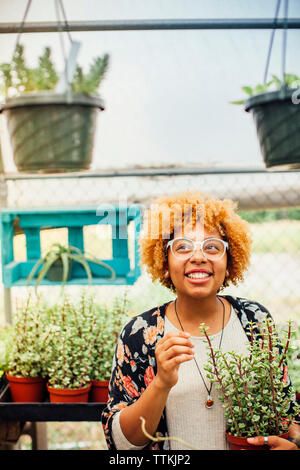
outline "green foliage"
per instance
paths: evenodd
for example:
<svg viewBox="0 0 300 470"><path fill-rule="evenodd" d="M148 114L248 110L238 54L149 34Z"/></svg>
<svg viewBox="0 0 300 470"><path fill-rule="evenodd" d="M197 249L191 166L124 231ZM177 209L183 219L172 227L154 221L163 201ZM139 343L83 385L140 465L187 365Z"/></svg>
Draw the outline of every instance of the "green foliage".
<svg viewBox="0 0 300 470"><path fill-rule="evenodd" d="M294 208L290 209L279 209L257 210L245 210L239 211L239 214L242 218L250 223L262 223L271 221L288 219L289 220L300 220L300 209Z"/></svg>
<svg viewBox="0 0 300 470"><path fill-rule="evenodd" d="M109 265L91 255L84 253L79 249L71 245L66 246L59 243L54 243L46 254L37 261L33 267L27 279L27 286L30 282L38 271L38 273L35 286L36 292L39 285L53 264L58 261L62 262L63 271L62 278L62 287L64 287L68 277L70 266L70 261L74 261L80 263L84 268L87 274L90 284L92 281L92 273L88 261L95 263L104 267L111 272L111 279L115 279L115 272Z"/></svg>
<svg viewBox="0 0 300 470"><path fill-rule="evenodd" d="M58 82L59 77L51 58L51 49L46 47L43 54L38 58L38 67L32 68L27 66L24 56L24 46L18 44L11 63L4 63L0 65L0 94L7 96L10 95L17 95L28 92L53 90ZM106 53L103 57L99 57L94 60L88 72L84 74L81 67L77 67L71 87L74 92L80 93L95 94L97 91L108 67L109 57Z"/></svg>
<svg viewBox="0 0 300 470"><path fill-rule="evenodd" d="M115 307L112 311L105 306L97 306L92 297L83 292L78 303L72 303L66 297L61 304L52 309L51 322L48 326L49 333L46 347L45 364L50 386L58 388L76 388L84 386L92 380L109 380L115 348L122 324L128 318L125 312L125 299L123 305L116 298Z"/></svg>
<svg viewBox="0 0 300 470"><path fill-rule="evenodd" d="M208 364L204 367L208 372L207 376L211 381L216 383L216 387L220 392L220 399L223 403L227 420L228 429L233 436L248 437L258 435L278 435L286 431L293 418L299 413L300 407L295 406L293 413L289 414L290 405L294 391L286 392L286 384L283 379L286 369L286 358L290 343L291 329L291 324L286 332L284 347L280 353L280 343L273 322L266 317L264 321L259 324L261 335L256 335L251 324L251 336L252 340L249 344L249 351L248 355L239 354L233 351L225 353L213 349L209 336L204 326L202 328L207 340L210 353Z"/></svg>
<svg viewBox="0 0 300 470"><path fill-rule="evenodd" d="M52 310L52 315L51 322L48 326L49 333L46 348L45 366L47 370L48 380L51 387L58 388L78 388L87 385L90 381L90 375L92 367L91 357L94 346L95 331L98 331L98 324L97 317L92 299L83 295L77 305L73 303L66 297L62 303Z"/></svg>
<svg viewBox="0 0 300 470"><path fill-rule="evenodd" d="M254 87L247 86L243 86L242 89L248 96L244 99L236 101L231 102L231 104L236 104L240 105L245 103L246 99L255 95L273 90L278 90L284 86L289 87L293 87L297 81L300 85L300 77L294 74L284 74L284 81L280 80L276 75L272 75L272 79L265 84L259 84Z"/></svg>
<svg viewBox="0 0 300 470"><path fill-rule="evenodd" d="M45 342L47 338L47 332L45 328L47 321L47 313L43 307L39 299L35 302L31 302L31 298L29 297L26 304L18 307L14 320L8 351L8 360L6 366L6 370L12 375L22 377L32 377L45 376L44 358L45 350Z"/></svg>
<svg viewBox="0 0 300 470"><path fill-rule="evenodd" d="M129 318L126 310L127 304L126 294L123 300L116 298L111 308L105 307L101 310L99 317L99 329L95 338L95 347L93 351L93 367L91 373L92 380L99 380L106 381L110 379L111 372L116 345L122 328Z"/></svg>
<svg viewBox="0 0 300 470"><path fill-rule="evenodd" d="M300 325L298 325L291 334L291 345L287 353L287 360L289 375L294 388L296 392L300 393L300 338ZM282 336L284 335L284 328L278 333Z"/></svg>
<svg viewBox="0 0 300 470"><path fill-rule="evenodd" d="M109 58L108 54L104 54L103 58L96 58L93 62L88 73L84 75L81 67L77 66L74 76L72 84L72 88L74 92L81 93L92 94L96 91L104 77L106 71L108 67Z"/></svg>
<svg viewBox="0 0 300 470"><path fill-rule="evenodd" d="M8 326L3 326L1 327L0 328L0 377L7 370L8 366L9 356L12 345L12 327Z"/></svg>

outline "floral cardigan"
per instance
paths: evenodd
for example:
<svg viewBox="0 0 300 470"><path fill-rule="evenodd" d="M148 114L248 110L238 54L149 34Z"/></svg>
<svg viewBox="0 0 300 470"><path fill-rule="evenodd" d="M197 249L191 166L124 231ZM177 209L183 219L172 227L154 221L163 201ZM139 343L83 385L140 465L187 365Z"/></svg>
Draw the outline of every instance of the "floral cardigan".
<svg viewBox="0 0 300 470"><path fill-rule="evenodd" d="M168 303L136 316L126 324L121 333L116 348L112 373L109 385L109 399L106 407L103 411L101 418L108 449L116 450L112 437L112 419L116 413L136 401L153 379L156 373L155 345L163 337L164 333L165 314ZM272 317L267 309L260 304L243 298L236 298L227 295L223 297L232 304L250 342L249 326L250 322L254 322L254 333L259 334L259 323L264 320L265 316ZM156 442L151 442L143 449L148 450L169 450L169 440ZM165 410L163 411L157 430L158 436L167 437L168 433ZM285 370L284 377L287 390L292 386Z"/></svg>

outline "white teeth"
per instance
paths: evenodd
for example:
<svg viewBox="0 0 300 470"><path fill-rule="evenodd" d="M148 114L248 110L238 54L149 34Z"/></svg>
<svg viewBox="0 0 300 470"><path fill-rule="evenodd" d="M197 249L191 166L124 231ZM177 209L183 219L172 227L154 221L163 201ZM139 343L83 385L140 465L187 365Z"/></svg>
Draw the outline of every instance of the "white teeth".
<svg viewBox="0 0 300 470"><path fill-rule="evenodd" d="M191 273L187 274L188 277L194 279L199 279L209 277L210 275L209 273L201 272L193 272L195 273Z"/></svg>

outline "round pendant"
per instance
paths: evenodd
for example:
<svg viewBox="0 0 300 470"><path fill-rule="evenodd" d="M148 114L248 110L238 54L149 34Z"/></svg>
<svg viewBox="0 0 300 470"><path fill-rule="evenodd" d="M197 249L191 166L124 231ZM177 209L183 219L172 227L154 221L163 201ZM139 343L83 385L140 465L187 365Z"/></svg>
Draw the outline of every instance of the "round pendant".
<svg viewBox="0 0 300 470"><path fill-rule="evenodd" d="M210 396L208 396L205 406L208 410L209 409L212 408L212 407L214 403L214 402Z"/></svg>

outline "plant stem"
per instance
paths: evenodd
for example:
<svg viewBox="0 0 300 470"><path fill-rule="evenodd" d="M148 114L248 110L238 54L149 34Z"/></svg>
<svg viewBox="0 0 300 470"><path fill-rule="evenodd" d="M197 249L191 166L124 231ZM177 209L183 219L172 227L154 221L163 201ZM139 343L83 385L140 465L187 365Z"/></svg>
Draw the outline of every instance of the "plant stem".
<svg viewBox="0 0 300 470"><path fill-rule="evenodd" d="M204 328L204 333L208 342L209 347L211 355L214 371L214 375L215 375L220 386L225 400L226 400L230 413L232 419L238 436L239 434L240 436L240 430L233 411L232 406L232 402L229 396L227 395L226 390L220 377L220 375L217 367L215 354L209 337L205 329Z"/></svg>

